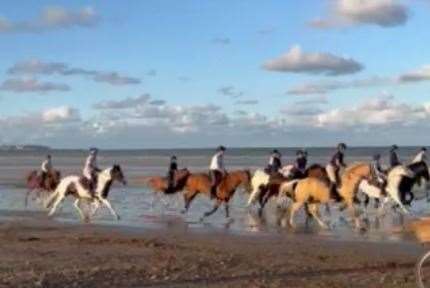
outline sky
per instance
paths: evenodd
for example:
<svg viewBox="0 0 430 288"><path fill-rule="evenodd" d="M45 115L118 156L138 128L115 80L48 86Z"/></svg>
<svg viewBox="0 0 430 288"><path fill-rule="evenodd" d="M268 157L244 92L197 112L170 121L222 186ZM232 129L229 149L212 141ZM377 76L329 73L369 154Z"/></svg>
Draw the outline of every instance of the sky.
<svg viewBox="0 0 430 288"><path fill-rule="evenodd" d="M13 1L2 1L0 11L0 144L39 144L59 148L173 148L215 147L221 144L231 147L332 146L341 141L353 146L392 145L430 145L430 55L428 48L430 41L430 0L319 0L297 1L211 1L195 0L173 1L161 0L129 1L27 1L25 6Z"/></svg>

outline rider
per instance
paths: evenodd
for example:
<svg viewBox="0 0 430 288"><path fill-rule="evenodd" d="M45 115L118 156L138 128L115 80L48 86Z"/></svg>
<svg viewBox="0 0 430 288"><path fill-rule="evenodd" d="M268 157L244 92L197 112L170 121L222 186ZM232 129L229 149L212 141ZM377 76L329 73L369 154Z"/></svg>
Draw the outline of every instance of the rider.
<svg viewBox="0 0 430 288"><path fill-rule="evenodd" d="M422 147L415 157L414 158L412 162L412 163L423 162L423 161L425 162L427 161L427 157L426 152L427 151L426 147Z"/></svg>
<svg viewBox="0 0 430 288"><path fill-rule="evenodd" d="M168 186L167 191L173 191L173 190L175 187L176 186L175 175L178 169L177 161L177 157L174 155L172 157L171 155L170 161L168 173L167 177L168 181Z"/></svg>
<svg viewBox="0 0 430 288"><path fill-rule="evenodd" d="M326 168L329 177L331 182L337 185L339 185L340 184L339 173L341 167L345 168L346 164L344 162L344 153L347 147L345 143L339 143L337 147L337 149L335 153L332 157L329 163Z"/></svg>
<svg viewBox="0 0 430 288"><path fill-rule="evenodd" d="M41 183L43 187L45 185L45 181L47 177L52 171L53 168L52 163L52 158L50 154L46 155L46 159L42 162L41 169Z"/></svg>
<svg viewBox="0 0 430 288"><path fill-rule="evenodd" d="M307 152L303 150L298 150L296 153L296 160L295 167L300 173L304 175L306 170L307 162Z"/></svg>
<svg viewBox="0 0 430 288"><path fill-rule="evenodd" d="M381 155L379 154L375 154L371 163L371 173L373 177L376 181L377 182L377 186L381 188L385 188L386 182L386 176L382 168L380 163Z"/></svg>
<svg viewBox="0 0 430 288"><path fill-rule="evenodd" d="M398 150L398 146L396 145L392 145L390 149L390 167L393 168L396 166L401 165L401 162L400 162L396 151Z"/></svg>
<svg viewBox="0 0 430 288"><path fill-rule="evenodd" d="M282 166L281 160L281 156L282 157L280 153L277 149L274 149L269 159L268 167L268 171L270 174L274 174L279 172L279 168L280 170Z"/></svg>
<svg viewBox="0 0 430 288"><path fill-rule="evenodd" d="M216 188L226 173L224 165L224 154L226 150L227 149L223 146L219 146L216 151L216 154L212 157L209 169L209 173L211 181L211 196L212 198L216 198Z"/></svg>
<svg viewBox="0 0 430 288"><path fill-rule="evenodd" d="M98 167L97 164L97 159L98 149L96 148L91 148L90 151L89 155L86 160L83 172L84 177L88 180L90 188L90 191L94 191L95 187L96 187L97 173L101 171Z"/></svg>

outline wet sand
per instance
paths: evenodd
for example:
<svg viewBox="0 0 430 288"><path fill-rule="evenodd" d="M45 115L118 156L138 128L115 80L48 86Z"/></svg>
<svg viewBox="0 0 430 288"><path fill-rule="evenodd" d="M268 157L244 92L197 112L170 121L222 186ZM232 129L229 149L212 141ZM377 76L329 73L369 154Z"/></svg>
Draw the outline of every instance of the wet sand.
<svg viewBox="0 0 430 288"><path fill-rule="evenodd" d="M414 268L416 259L426 249L415 242L337 241L333 239L323 239L312 235L276 234L255 236L224 233L217 231L197 232L180 225L174 225L168 229L152 229L138 230L125 227L60 223L46 217L44 213L32 212L3 212L0 221L0 252L2 256L0 263L0 287L240 287L415 287Z"/></svg>

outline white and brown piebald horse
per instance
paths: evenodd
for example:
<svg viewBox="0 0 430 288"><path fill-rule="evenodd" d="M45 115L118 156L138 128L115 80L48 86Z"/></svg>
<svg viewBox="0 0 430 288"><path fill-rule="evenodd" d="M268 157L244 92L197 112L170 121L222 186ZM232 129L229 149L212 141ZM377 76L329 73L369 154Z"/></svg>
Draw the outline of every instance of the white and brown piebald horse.
<svg viewBox="0 0 430 288"><path fill-rule="evenodd" d="M110 168L104 170L99 173L97 177L97 185L93 192L90 189L82 180L81 176L72 175L66 177L61 180L55 191L49 198L45 207L50 208L49 216L52 216L55 212L58 206L66 196L71 196L75 197L74 205L83 220L88 220L80 208L79 204L81 200L86 200L96 205L96 210L100 204L106 206L114 217L118 220L120 219L119 215L115 212L107 198L113 181L117 181L126 186L126 181L120 165L115 165Z"/></svg>

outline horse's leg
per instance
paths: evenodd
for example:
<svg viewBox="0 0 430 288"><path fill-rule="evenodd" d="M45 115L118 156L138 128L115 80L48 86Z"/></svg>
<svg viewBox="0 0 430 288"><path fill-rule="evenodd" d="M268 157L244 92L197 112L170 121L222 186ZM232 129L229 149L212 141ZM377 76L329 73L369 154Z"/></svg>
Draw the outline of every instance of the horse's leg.
<svg viewBox="0 0 430 288"><path fill-rule="evenodd" d="M107 199L101 198L99 200L103 205L107 207L112 215L118 220L120 220L120 217L112 207L110 203Z"/></svg>
<svg viewBox="0 0 430 288"><path fill-rule="evenodd" d="M321 227L325 229L329 228L328 227L326 223L325 223L320 219L319 206L318 204L309 204L309 211L310 213L314 218L320 226Z"/></svg>
<svg viewBox="0 0 430 288"><path fill-rule="evenodd" d="M27 209L28 205L28 199L31 193L33 193L34 189L32 190L28 189L25 196L25 206Z"/></svg>
<svg viewBox="0 0 430 288"><path fill-rule="evenodd" d="M294 223L294 217L296 212L302 207L303 203L294 202L290 207L289 220L289 226L293 228L297 227L296 226Z"/></svg>
<svg viewBox="0 0 430 288"><path fill-rule="evenodd" d="M209 211L204 213L203 217L201 218L203 219L210 216L216 212L221 204L222 203L221 200L217 199L217 200L213 208Z"/></svg>
<svg viewBox="0 0 430 288"><path fill-rule="evenodd" d="M57 208L57 206L61 203L64 198L64 194L58 194L60 193L56 194L53 200L55 199L55 200L49 213L48 212L48 216L52 216L55 212Z"/></svg>
<svg viewBox="0 0 430 288"><path fill-rule="evenodd" d="M187 191L184 195L184 199L185 205L183 210L181 211L183 214L187 212L188 211L192 201L196 197L199 192L200 191L190 191L192 192Z"/></svg>
<svg viewBox="0 0 430 288"><path fill-rule="evenodd" d="M80 201L80 200L78 197L74 202L74 206L78 212L80 217L81 217L81 220L85 220L86 218L84 214L79 205Z"/></svg>
<svg viewBox="0 0 430 288"><path fill-rule="evenodd" d="M225 217L228 218L230 217L229 212L229 204L227 200L224 204L225 208Z"/></svg>
<svg viewBox="0 0 430 288"><path fill-rule="evenodd" d="M271 192L270 191L266 191L263 195L262 193L259 203L260 201L260 207L258 213L259 217L262 217L264 208L266 205L271 196Z"/></svg>

